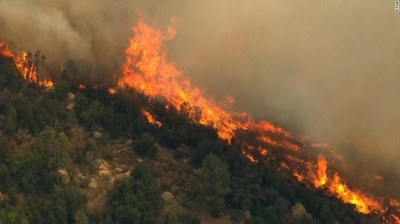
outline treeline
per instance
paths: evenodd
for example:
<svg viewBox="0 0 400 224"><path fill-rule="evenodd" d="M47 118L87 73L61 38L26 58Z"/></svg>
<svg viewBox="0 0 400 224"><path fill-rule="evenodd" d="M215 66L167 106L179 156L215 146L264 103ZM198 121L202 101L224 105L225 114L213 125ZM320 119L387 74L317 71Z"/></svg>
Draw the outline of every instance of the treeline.
<svg viewBox="0 0 400 224"><path fill-rule="evenodd" d="M162 98L151 99L140 93L128 88L119 90L112 95L107 86L97 87L86 86L82 88L79 83L63 80L55 83L54 89L46 89L35 84L25 82L9 59L0 58L0 223L160 223L200 223L199 217L192 210L193 206L199 205L215 217L228 215L234 223L260 223L381 223L375 217L362 215L356 212L353 206L345 204L333 197L329 197L324 190L312 190L297 181L278 169L278 160L266 166L260 163L253 163L243 156L240 143L235 141L230 145L218 139L215 129L190 121L188 116L195 111L202 113L189 105L182 105L180 112ZM101 214L89 212L86 206L87 200L80 191L83 186L73 183L63 172L71 174L75 166L87 167L92 171L95 159L108 157L99 149L113 141L123 141L133 139L135 143L131 150L137 155L148 159L135 167L130 177L117 181L112 191L108 193L107 209ZM181 205L180 209L165 205L159 196L165 191L171 186L159 182L161 172L149 164L157 163L159 150L173 150L173 158L177 164L189 162L185 175L177 177L183 197L176 202ZM141 112L143 108L150 112L162 123L161 127L150 125ZM105 136L99 139L92 138L91 132L100 130ZM74 93L72 100L70 92Z"/></svg>

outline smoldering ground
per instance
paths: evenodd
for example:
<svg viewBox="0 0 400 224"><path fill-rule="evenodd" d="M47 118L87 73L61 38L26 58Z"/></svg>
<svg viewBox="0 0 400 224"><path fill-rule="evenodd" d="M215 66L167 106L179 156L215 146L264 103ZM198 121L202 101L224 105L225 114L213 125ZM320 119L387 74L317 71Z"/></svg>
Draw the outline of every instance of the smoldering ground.
<svg viewBox="0 0 400 224"><path fill-rule="evenodd" d="M400 72L400 25L399 14L394 12L394 1L383 1L367 0L362 2L336 1L263 0L245 1L212 0L200 1L160 1L94 0L80 1L21 0L0 2L0 37L11 40L22 49L34 50L41 49L52 62L81 61L98 69L92 73L95 79L100 72L110 76L121 68L124 61L124 50L129 44L128 40L133 34L131 29L137 20L137 12L141 11L149 24L161 27L166 26L173 15L177 18L178 37L166 43L169 59L175 62L185 75L191 77L193 84L207 90L207 94L221 99L226 95L232 95L236 98L235 109L241 111L250 111L256 118L271 120L297 133L308 134L317 140L327 142L335 149L346 155L348 161L363 169L370 169L395 178L399 177L400 167L396 161L400 154Z"/></svg>

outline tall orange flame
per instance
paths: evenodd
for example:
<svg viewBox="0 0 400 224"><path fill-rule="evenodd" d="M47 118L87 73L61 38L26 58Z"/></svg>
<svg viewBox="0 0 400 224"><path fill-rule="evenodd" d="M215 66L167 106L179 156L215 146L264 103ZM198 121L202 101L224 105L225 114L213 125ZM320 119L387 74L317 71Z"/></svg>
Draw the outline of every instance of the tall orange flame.
<svg viewBox="0 0 400 224"><path fill-rule="evenodd" d="M19 57L10 51L5 43L0 41L0 54L6 57L11 58L14 60L15 67L17 68L22 75L26 81L33 83L37 83L37 70L35 70L35 66L38 66L33 63L34 62L28 61L30 60L27 53L26 52L22 52L22 57ZM39 85L43 86L48 87L48 88L53 86L53 82L51 80L45 79L43 80L39 80Z"/></svg>
<svg viewBox="0 0 400 224"><path fill-rule="evenodd" d="M266 121L255 122L247 113L238 113L225 110L213 101L204 97L203 93L197 88L192 87L189 79L181 77L181 73L172 62L168 62L163 42L169 40L177 34L173 27L168 27L168 32L165 36L161 30L150 27L140 18L138 24L133 29L135 36L130 40L130 44L126 51L126 61L123 71L123 75L119 82L119 86L123 87L127 85L136 89L151 97L161 95L168 99L179 111L186 110L193 122L198 122L205 125L210 125L216 129L220 138L230 143L237 130L244 130L257 133L259 141L267 146L288 150L293 153L299 153L304 150L296 143L302 141L294 138L289 132ZM323 187L346 203L354 204L360 213L368 213L372 212L379 213L383 217L388 217L384 214L387 209L382 202L377 201L356 190L352 190L344 183L337 172L331 179L327 174L328 164L324 156L319 156L316 167L301 159L288 155L287 160L295 165L290 166L285 162L281 163L283 169L289 170L300 181L309 183L314 187ZM250 151L258 150L262 156L268 156L268 151L264 148L247 145L241 152L252 162L259 162ZM311 147L326 148L327 144L321 143L319 144L311 144ZM150 122L154 122L147 111L142 111ZM395 215L390 215L388 223L399 218ZM335 154L338 159L342 158ZM234 102L233 98L228 100Z"/></svg>
<svg viewBox="0 0 400 224"><path fill-rule="evenodd" d="M317 171L316 169L317 175L317 176L315 180L314 179L314 184L316 187L320 187L326 184L327 182L327 176L326 172L327 168L327 162L323 156L319 156L318 158Z"/></svg>
<svg viewBox="0 0 400 224"><path fill-rule="evenodd" d="M157 121L149 112L143 109L141 111L143 115L147 118L148 122L156 126L160 127L162 126L161 122Z"/></svg>

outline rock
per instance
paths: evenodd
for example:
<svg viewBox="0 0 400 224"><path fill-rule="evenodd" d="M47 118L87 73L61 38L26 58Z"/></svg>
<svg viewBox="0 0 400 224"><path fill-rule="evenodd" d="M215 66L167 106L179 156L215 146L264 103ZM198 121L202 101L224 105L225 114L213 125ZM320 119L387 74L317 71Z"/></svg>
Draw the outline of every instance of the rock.
<svg viewBox="0 0 400 224"><path fill-rule="evenodd" d="M311 215L307 213L306 209L304 207L301 203L296 203L291 209L291 213L293 218L298 220L304 218L305 216L311 218Z"/></svg>
<svg viewBox="0 0 400 224"><path fill-rule="evenodd" d="M83 180L86 179L86 176L81 173L78 173L78 175L79 179Z"/></svg>
<svg viewBox="0 0 400 224"><path fill-rule="evenodd" d="M245 211L244 214L244 218L245 220L249 220L251 217L251 215L249 211Z"/></svg>
<svg viewBox="0 0 400 224"><path fill-rule="evenodd" d="M108 180L110 179L111 175L111 173L107 170L101 170L99 173L99 174L103 179Z"/></svg>
<svg viewBox="0 0 400 224"><path fill-rule="evenodd" d="M114 170L115 173L122 173L123 171L124 170L119 167L115 167Z"/></svg>
<svg viewBox="0 0 400 224"><path fill-rule="evenodd" d="M143 162L143 159L137 159L138 164L139 163Z"/></svg>
<svg viewBox="0 0 400 224"><path fill-rule="evenodd" d="M120 166L120 170L121 168L123 172L125 172L129 170L129 167L127 165L123 164L121 164Z"/></svg>
<svg viewBox="0 0 400 224"><path fill-rule="evenodd" d="M110 165L106 162L104 161L103 160L100 164L98 169L101 170L106 170L110 169Z"/></svg>
<svg viewBox="0 0 400 224"><path fill-rule="evenodd" d="M3 202L5 198L5 197L0 191L0 202Z"/></svg>
<svg viewBox="0 0 400 224"><path fill-rule="evenodd" d="M131 171L127 171L126 173L123 174L127 177L130 177L131 173Z"/></svg>
<svg viewBox="0 0 400 224"><path fill-rule="evenodd" d="M69 104L68 102L67 110L73 110L75 105L75 102L70 102Z"/></svg>
<svg viewBox="0 0 400 224"><path fill-rule="evenodd" d="M93 177L88 185L88 186L90 189L94 189L97 188L98 184L97 185L97 180L94 178Z"/></svg>
<svg viewBox="0 0 400 224"><path fill-rule="evenodd" d="M94 138L98 139L102 137L102 136L101 132L97 131L93 131L92 133Z"/></svg>
<svg viewBox="0 0 400 224"><path fill-rule="evenodd" d="M72 100L70 101L74 100L75 96L76 95L70 92L68 94L68 100Z"/></svg>
<svg viewBox="0 0 400 224"><path fill-rule="evenodd" d="M175 199L174 200L174 195L171 193L167 191L164 191L161 196L161 198L165 204L169 204L173 203Z"/></svg>
<svg viewBox="0 0 400 224"><path fill-rule="evenodd" d="M202 170L200 169L194 169L193 173L195 174L193 175L200 176L202 172Z"/></svg>
<svg viewBox="0 0 400 224"><path fill-rule="evenodd" d="M65 185L69 185L70 183L70 177L68 173L65 169L59 169L58 172L60 179L61 184L65 186Z"/></svg>

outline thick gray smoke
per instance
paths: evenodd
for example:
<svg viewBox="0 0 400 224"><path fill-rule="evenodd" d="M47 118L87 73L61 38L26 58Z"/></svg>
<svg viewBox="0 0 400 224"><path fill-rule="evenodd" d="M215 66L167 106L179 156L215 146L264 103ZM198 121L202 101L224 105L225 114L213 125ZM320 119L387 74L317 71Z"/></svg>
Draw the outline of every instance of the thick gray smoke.
<svg viewBox="0 0 400 224"><path fill-rule="evenodd" d="M208 89L213 94L231 94L237 98L236 105L239 110L250 111L256 117L272 120L296 132L307 133L319 140L328 142L333 148L346 155L349 161L364 169L372 168L379 172L399 177L400 171L398 160L400 154L400 14L394 12L395 1L379 1L371 0L356 2L342 0L334 1L306 1L258 0L254 1L238 1L234 4L229 1L197 1L187 5L178 17L180 28L176 40L171 43L172 57L197 84Z"/></svg>
<svg viewBox="0 0 400 224"><path fill-rule="evenodd" d="M124 50L129 43L128 39L132 34L131 29L137 19L136 11L138 7L127 3L130 1L96 0L87 0L83 1L77 0L17 0L15 1L0 1L0 37L7 41L12 41L20 50L31 51L42 50L46 55L48 64L58 64L58 70L62 64L69 66L67 70L83 73L91 79L99 78L103 79L105 75L109 75L118 71L124 61Z"/></svg>
<svg viewBox="0 0 400 224"><path fill-rule="evenodd" d="M43 50L49 60L62 63L67 60L82 61L97 68L93 75L103 74L110 75L117 73L124 61L124 51L132 34L131 28L137 20L137 11L141 11L151 25L166 26L173 15L177 18L178 36L167 44L170 59L201 88L206 89L209 95L220 97L232 94L236 99L236 109L240 111L250 111L256 118L272 120L296 132L309 134L318 140L325 141L347 156L349 160L365 169L373 167L380 172L389 172L398 177L400 173L400 166L397 161L400 155L400 14L394 12L394 1L370 0L354 2L343 0L328 1L272 0L234 1L227 0L179 1L79 0L2 0L0 4L0 37L12 41L23 50Z"/></svg>

